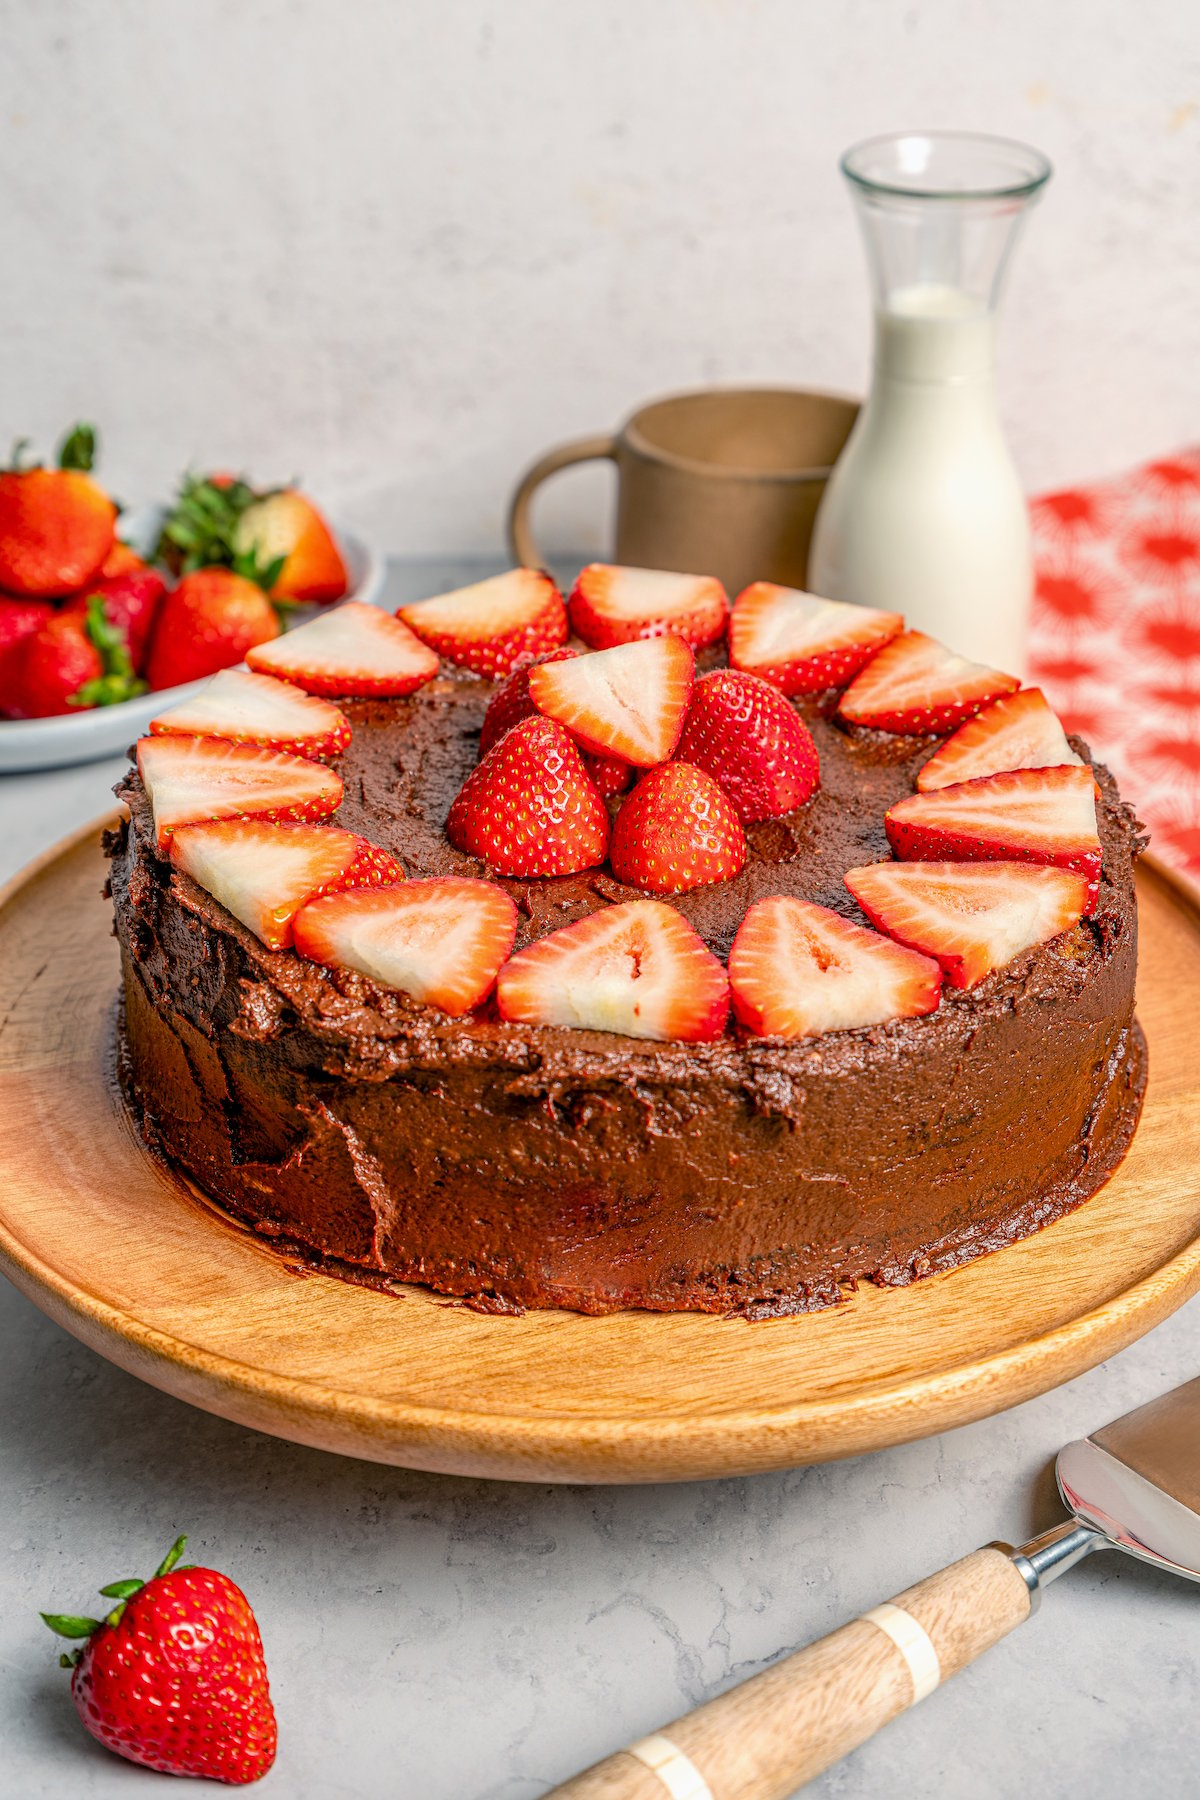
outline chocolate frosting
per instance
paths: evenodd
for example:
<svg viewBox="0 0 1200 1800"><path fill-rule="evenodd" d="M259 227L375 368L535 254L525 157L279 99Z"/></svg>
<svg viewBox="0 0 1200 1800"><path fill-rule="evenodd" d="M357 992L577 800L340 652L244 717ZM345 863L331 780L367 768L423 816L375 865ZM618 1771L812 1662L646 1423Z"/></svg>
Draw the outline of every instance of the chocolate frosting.
<svg viewBox="0 0 1200 1800"><path fill-rule="evenodd" d="M156 854L147 801L135 774L121 786L132 820L114 836L112 888L125 972L124 1064L131 1094L161 1149L240 1220L339 1265L428 1285L479 1304L781 1313L830 1302L859 1278L897 1284L960 1263L1045 1225L1093 1193L1120 1160L1136 1124L1145 1078L1144 1042L1134 1020L1137 823L1100 767L1103 872L1096 916L962 993L948 988L936 1014L792 1043L754 1039L733 1026L714 1044L655 1043L606 1033L504 1024L489 1007L455 1020L359 976L268 951L210 896ZM844 729L833 722L834 695L797 702L819 747L822 785L804 809L747 829L750 856L740 876L672 901L723 959L749 904L767 894L796 893L866 923L841 880L847 868L890 856L882 818L939 742ZM356 735L338 764L346 787L337 822L394 851L411 877L490 871L450 846L442 829L452 799L475 761L488 685L446 673L407 701L343 703ZM553 880L503 881L519 908L518 946L612 902L638 896L603 870Z"/></svg>

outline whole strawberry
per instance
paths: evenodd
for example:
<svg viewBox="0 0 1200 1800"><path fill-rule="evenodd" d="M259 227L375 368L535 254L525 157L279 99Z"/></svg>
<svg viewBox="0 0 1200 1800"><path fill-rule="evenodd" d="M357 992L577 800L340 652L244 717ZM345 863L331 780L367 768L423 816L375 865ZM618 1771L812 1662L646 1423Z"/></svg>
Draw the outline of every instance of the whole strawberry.
<svg viewBox="0 0 1200 1800"><path fill-rule="evenodd" d="M22 465L20 444L14 452L13 466L0 473L0 588L15 594L46 598L65 596L84 586L99 571L113 545L116 508L90 475L95 451L95 434L91 426L76 426L61 447L57 469Z"/></svg>
<svg viewBox="0 0 1200 1800"><path fill-rule="evenodd" d="M706 770L724 790L743 824L779 816L803 805L817 788L819 776L818 754L812 736L790 702L770 682L752 674L722 668L702 677L695 686L677 751L678 758Z"/></svg>
<svg viewBox="0 0 1200 1800"><path fill-rule="evenodd" d="M42 627L54 617L54 607L47 601L0 596L0 666L21 639Z"/></svg>
<svg viewBox="0 0 1200 1800"><path fill-rule="evenodd" d="M159 690L202 678L241 661L249 650L280 635L279 620L265 593L256 583L228 568L210 567L185 575L158 607L145 671L151 689Z"/></svg>
<svg viewBox="0 0 1200 1800"><path fill-rule="evenodd" d="M608 843L609 817L605 803L586 772L577 746L563 725L539 715L514 724L471 773L452 804L446 824L447 835L457 848L481 859L492 871L509 876L553 876L579 872L602 863Z"/></svg>
<svg viewBox="0 0 1200 1800"><path fill-rule="evenodd" d="M63 715L123 701L143 692L146 685L135 676L123 634L107 623L100 597L91 597L84 612L64 609L52 615L42 626L21 636L0 659L0 715L21 719Z"/></svg>
<svg viewBox="0 0 1200 1800"><path fill-rule="evenodd" d="M746 860L746 840L735 810L714 779L703 770L684 762L671 762L650 770L623 802L612 830L610 865L617 880L655 894L672 894L737 876Z"/></svg>
<svg viewBox="0 0 1200 1800"><path fill-rule="evenodd" d="M234 566L240 568L245 558L258 570L273 570L275 579L266 583L273 599L300 604L328 603L345 596L349 585L347 569L338 546L325 519L311 501L294 489L282 489L257 499L241 514L233 534Z"/></svg>
<svg viewBox="0 0 1200 1800"><path fill-rule="evenodd" d="M118 1755L164 1773L201 1777L241 1786L259 1779L274 1763L277 1735L260 1634L251 1608L242 1591L222 1573L195 1566L177 1567L187 1540L181 1536L148 1582L130 1579L110 1583L99 1591L118 1602L104 1619L42 1613L45 1623L58 1635L87 1641L59 1661L73 1668L71 1691L78 1714L89 1733Z"/></svg>
<svg viewBox="0 0 1200 1800"><path fill-rule="evenodd" d="M124 638L135 673L141 675L145 670L151 635L159 607L166 591L165 584L157 571L141 565L99 578L89 585L89 591L70 600L63 611L86 616L92 596L100 596L105 618Z"/></svg>

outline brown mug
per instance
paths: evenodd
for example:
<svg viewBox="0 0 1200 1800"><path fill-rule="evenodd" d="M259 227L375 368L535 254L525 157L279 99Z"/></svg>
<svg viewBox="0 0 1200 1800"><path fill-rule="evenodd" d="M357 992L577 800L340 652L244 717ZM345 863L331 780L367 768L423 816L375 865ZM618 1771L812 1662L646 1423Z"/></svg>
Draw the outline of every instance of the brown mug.
<svg viewBox="0 0 1200 1800"><path fill-rule="evenodd" d="M841 395L795 389L714 389L671 396L640 407L616 434L585 437L549 451L529 468L513 495L507 524L511 552L518 565L540 567L544 561L532 535L529 510L535 489L549 476L570 465L596 459L612 459L619 475L614 561L630 566L718 576L732 596L756 579L804 588L813 523L824 485L854 423L859 403Z"/></svg>

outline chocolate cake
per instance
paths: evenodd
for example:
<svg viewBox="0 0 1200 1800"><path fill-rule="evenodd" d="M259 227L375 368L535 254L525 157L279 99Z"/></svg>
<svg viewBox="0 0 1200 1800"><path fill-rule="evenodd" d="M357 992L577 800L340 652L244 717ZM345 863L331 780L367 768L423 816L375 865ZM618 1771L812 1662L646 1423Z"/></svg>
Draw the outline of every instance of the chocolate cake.
<svg viewBox="0 0 1200 1800"><path fill-rule="evenodd" d="M1097 767L1102 868L1095 912L924 1015L787 1042L755 1038L732 1023L712 1042L689 1043L503 1022L492 1003L453 1018L357 974L270 950L158 850L146 793L135 772L118 789L131 815L111 841L113 897L124 970L123 1062L128 1091L154 1141L194 1182L255 1231L343 1267L421 1284L480 1305L782 1314L835 1302L845 1283L901 1284L963 1263L1051 1223L1094 1193L1121 1160L1136 1125L1145 1079L1145 1048L1135 1017L1137 825L1107 772ZM836 694L796 698L820 754L820 788L805 807L745 828L749 855L740 875L670 898L722 961L749 906L766 895L798 895L863 924L843 875L891 854L883 819L942 740L849 729L835 721ZM447 668L411 698L341 702L354 736L335 763L345 791L335 822L395 853L409 877L490 873L450 844L443 829L451 803L473 766L491 683ZM601 868L556 878L501 880L519 909L517 947L634 894Z"/></svg>

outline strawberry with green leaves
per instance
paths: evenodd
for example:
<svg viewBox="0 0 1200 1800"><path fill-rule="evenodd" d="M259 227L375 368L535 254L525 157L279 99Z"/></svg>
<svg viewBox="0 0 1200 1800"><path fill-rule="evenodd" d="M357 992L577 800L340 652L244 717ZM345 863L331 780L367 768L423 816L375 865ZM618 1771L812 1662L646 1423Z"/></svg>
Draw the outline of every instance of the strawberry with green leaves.
<svg viewBox="0 0 1200 1800"><path fill-rule="evenodd" d="M116 1605L102 1618L42 1613L46 1626L78 1646L59 1660L72 1669L71 1694L84 1728L103 1745L123 1758L161 1772L243 1785L259 1780L271 1767L276 1754L277 1730L259 1628L246 1596L225 1574L180 1562L187 1539L180 1536L149 1581L131 1578L108 1583L99 1592Z"/></svg>
<svg viewBox="0 0 1200 1800"><path fill-rule="evenodd" d="M56 613L38 628L22 636L0 660L0 716L24 719L63 715L121 702L145 691L146 683L135 674L124 633L111 623L105 614L103 597L90 596L83 611L68 608Z"/></svg>
<svg viewBox="0 0 1200 1800"><path fill-rule="evenodd" d="M123 636L135 674L142 676L145 671L151 637L158 610L166 592L165 584L160 574L139 562L134 566L128 566L108 575L102 574L89 586L89 590L71 599L64 610L86 617L91 609L91 602L94 597L101 599L103 614L108 623Z"/></svg>
<svg viewBox="0 0 1200 1800"><path fill-rule="evenodd" d="M325 519L311 501L292 487L258 492L244 478L221 474L205 477L189 474L183 480L176 500L163 525L158 546L159 557L184 574L215 566L227 567L257 583L276 601L286 604L326 603L340 598L348 591L348 574L342 555Z"/></svg>
<svg viewBox="0 0 1200 1800"><path fill-rule="evenodd" d="M99 571L113 545L116 507L91 476L97 437L91 425L77 425L60 447L57 468L23 463L23 441L14 448L12 466L0 473L0 588L13 594L44 598L64 597L84 587Z"/></svg>

